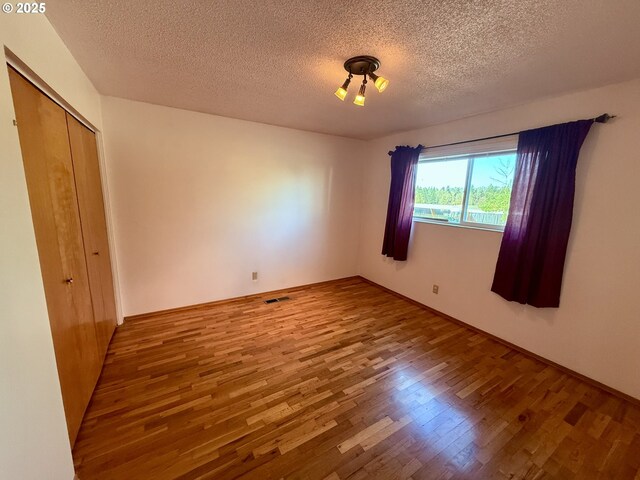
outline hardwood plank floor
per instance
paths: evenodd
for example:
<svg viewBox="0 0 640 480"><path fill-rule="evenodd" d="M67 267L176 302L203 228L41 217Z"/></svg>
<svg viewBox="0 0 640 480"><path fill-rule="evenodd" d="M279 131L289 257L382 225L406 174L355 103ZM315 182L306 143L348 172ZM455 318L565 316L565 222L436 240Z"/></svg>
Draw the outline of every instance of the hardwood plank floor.
<svg viewBox="0 0 640 480"><path fill-rule="evenodd" d="M640 479L640 409L634 405L357 278L289 290L290 301L265 305L261 296L139 318L116 329L105 366L76 443L74 455L80 480L103 479L406 479Z"/></svg>

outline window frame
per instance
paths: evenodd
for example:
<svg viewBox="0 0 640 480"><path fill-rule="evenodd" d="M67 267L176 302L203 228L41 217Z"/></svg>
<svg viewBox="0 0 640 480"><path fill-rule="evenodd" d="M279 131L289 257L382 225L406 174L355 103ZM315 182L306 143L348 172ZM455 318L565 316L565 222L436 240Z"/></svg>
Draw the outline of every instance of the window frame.
<svg viewBox="0 0 640 480"><path fill-rule="evenodd" d="M412 219L414 223L423 223L462 228L503 232L505 227L498 225L466 221L474 163L475 159L510 152L516 153L518 136L514 135L506 137L484 141L473 142L457 145L427 149L420 155L418 164L452 161L467 158L466 174L459 223L454 223L433 218L426 218L413 215Z"/></svg>

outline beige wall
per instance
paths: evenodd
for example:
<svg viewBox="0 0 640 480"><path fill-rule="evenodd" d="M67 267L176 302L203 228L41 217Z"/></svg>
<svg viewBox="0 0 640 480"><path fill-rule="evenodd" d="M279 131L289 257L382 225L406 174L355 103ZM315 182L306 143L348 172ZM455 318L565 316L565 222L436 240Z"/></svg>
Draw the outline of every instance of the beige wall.
<svg viewBox="0 0 640 480"><path fill-rule="evenodd" d="M371 141L363 176L363 209L359 267L363 276L405 295L635 397L640 399L640 376L636 370L640 360L640 303L637 299L640 282L640 220L637 183L640 175L640 79L603 88L577 93ZM501 239L500 233L421 223L414 223L408 262L393 262L380 255L390 176L388 151L400 144L438 144L499 134L598 115L605 112L619 115L608 125L594 125L583 147L577 168L577 188L573 227L568 250L560 309L539 309L508 302L489 291ZM441 286L439 295L431 293L433 283Z"/></svg>
<svg viewBox="0 0 640 480"><path fill-rule="evenodd" d="M14 115L7 71L3 66L0 71L0 250L0 477L9 479L40 480L71 480L74 475L40 271L17 132L12 122ZM0 43L15 54L97 127L101 124L100 98L43 15L10 15L2 13L0 17Z"/></svg>
<svg viewBox="0 0 640 480"><path fill-rule="evenodd" d="M357 273L357 241L359 230L360 175L358 156L364 142L112 98L105 98L103 104L108 177L111 193L124 313L129 315L194 304L349 276ZM252 271L258 271L258 282L251 282Z"/></svg>

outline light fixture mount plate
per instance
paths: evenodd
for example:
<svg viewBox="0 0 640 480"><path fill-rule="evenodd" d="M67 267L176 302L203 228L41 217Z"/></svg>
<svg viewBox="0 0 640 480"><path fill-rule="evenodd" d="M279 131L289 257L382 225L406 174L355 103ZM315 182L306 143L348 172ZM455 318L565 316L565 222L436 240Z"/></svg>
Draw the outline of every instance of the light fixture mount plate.
<svg viewBox="0 0 640 480"><path fill-rule="evenodd" d="M345 61L344 66L345 70L350 73L354 75L363 75L374 72L380 67L380 61L376 58L372 56L356 56L349 59Z"/></svg>

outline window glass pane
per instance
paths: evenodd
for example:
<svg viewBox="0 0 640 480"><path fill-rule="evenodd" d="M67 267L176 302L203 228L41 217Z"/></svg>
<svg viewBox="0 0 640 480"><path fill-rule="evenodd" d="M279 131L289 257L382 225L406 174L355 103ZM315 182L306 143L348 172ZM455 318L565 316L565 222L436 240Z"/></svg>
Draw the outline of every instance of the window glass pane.
<svg viewBox="0 0 640 480"><path fill-rule="evenodd" d="M432 219L452 223L460 223L464 192L466 182L468 159L464 157L460 159L440 161L429 161L418 163L414 216L422 218Z"/></svg>
<svg viewBox="0 0 640 480"><path fill-rule="evenodd" d="M515 151L497 154L474 157L472 168L468 206L465 218L465 222L491 225L504 226L507 218L515 169L516 157Z"/></svg>

